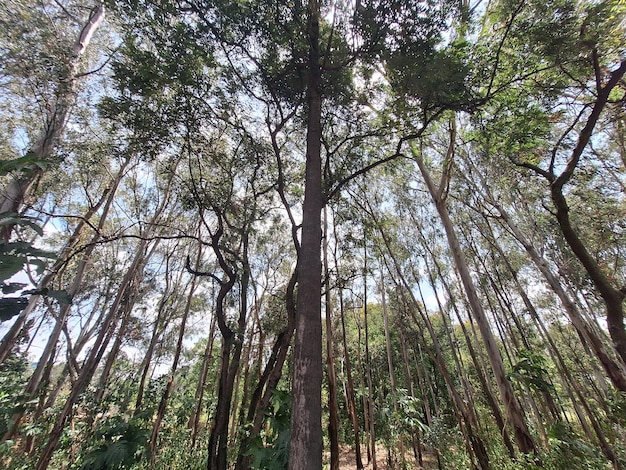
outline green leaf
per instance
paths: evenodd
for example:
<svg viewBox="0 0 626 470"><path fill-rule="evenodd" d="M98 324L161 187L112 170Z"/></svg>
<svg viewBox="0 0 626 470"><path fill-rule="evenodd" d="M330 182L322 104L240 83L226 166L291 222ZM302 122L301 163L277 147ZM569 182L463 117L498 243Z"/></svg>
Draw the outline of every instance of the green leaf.
<svg viewBox="0 0 626 470"><path fill-rule="evenodd" d="M13 171L31 171L37 168L44 170L47 166L47 162L39 157L33 152L27 152L25 156L14 159L0 162L0 175L5 175Z"/></svg>
<svg viewBox="0 0 626 470"><path fill-rule="evenodd" d="M4 281L5 280L10 278L17 273L22 270L25 263L25 258L21 256L14 256L3 254L0 257L0 280Z"/></svg>
<svg viewBox="0 0 626 470"><path fill-rule="evenodd" d="M12 282L10 283L2 283L2 287L1 287L3 295L4 294L9 294L14 293L26 287L26 284L22 283Z"/></svg>
<svg viewBox="0 0 626 470"><path fill-rule="evenodd" d="M19 216L18 214L11 212L7 212L0 214L0 226L16 225L25 226L29 227L35 231L38 235L43 236L43 230L41 226L36 223L37 219L33 217L23 216Z"/></svg>
<svg viewBox="0 0 626 470"><path fill-rule="evenodd" d="M28 299L25 297L7 297L3 298L0 298L0 323L8 320L19 314L28 304Z"/></svg>
<svg viewBox="0 0 626 470"><path fill-rule="evenodd" d="M52 298L56 300L61 304L72 305L72 298L69 293L65 290L53 290L46 288L41 289L32 289L24 292L24 294L39 295L48 297Z"/></svg>

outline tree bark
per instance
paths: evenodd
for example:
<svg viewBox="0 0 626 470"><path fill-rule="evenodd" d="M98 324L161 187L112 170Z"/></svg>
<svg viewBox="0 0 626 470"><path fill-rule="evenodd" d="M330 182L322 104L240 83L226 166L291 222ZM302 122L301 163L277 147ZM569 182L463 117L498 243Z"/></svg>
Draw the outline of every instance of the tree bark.
<svg viewBox="0 0 626 470"><path fill-rule="evenodd" d="M320 4L318 0L309 0L307 25L309 44L307 97L308 111L306 146L305 191L303 207L301 246L298 261L298 288L296 310L296 332L293 359L291 434L288 470L319 470L322 466L321 386L322 382L321 263L321 212L323 204L322 193L321 148L321 98L320 85L321 79L319 39Z"/></svg>

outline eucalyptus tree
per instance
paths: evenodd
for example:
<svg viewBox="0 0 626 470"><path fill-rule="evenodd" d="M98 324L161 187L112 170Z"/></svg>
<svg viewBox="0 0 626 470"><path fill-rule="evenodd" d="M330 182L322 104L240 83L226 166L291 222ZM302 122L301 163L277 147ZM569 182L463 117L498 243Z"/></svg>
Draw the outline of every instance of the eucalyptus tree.
<svg viewBox="0 0 626 470"><path fill-rule="evenodd" d="M419 260L423 255L417 253L413 250L407 250L399 240L400 236L395 216L386 214L381 201L386 195L385 204L390 203L395 197L386 193L387 185L383 191L379 190L379 195L371 189L369 199L360 209L368 215L378 233L377 237L380 255L396 286L396 296L401 298L394 300L409 311L406 315L413 320L410 324L410 328L421 328L422 323L428 332L432 344L428 352L442 376L465 441L468 454L475 464L485 469L490 467L488 451L479 431L478 419L472 396L472 391L468 389L468 384L452 340L449 323L445 318L443 308L439 304L445 339L440 339L439 332L434 326L435 322L426 309L420 284L422 280L416 272L430 269L428 260ZM449 350L454 364L450 367L443 349ZM424 230L415 219L408 217L419 229ZM425 335L420 333L420 342L427 344ZM453 375L458 376L461 384L454 383ZM397 184L406 188L406 181ZM399 165L406 172L407 165ZM416 290L420 293L421 298L419 301ZM426 217L426 212L422 209L422 215ZM413 240L413 233L407 237ZM407 195L398 197L402 200ZM416 289L411 283L417 284ZM393 187L394 182L388 185ZM412 246L416 246L412 240Z"/></svg>
<svg viewBox="0 0 626 470"><path fill-rule="evenodd" d="M87 49L105 17L105 8L103 2L96 2L90 6L72 2L46 2L42 4L14 2L10 7L6 4L1 16L3 28L7 33L3 41L3 63L1 72L5 80L3 96L15 104L16 122L22 122L21 126L14 123L11 130L13 135L5 136L8 140L23 140L26 151L21 156L13 154L10 158L17 161L14 166L16 170L6 182L0 195L0 213L18 214L30 200L35 186L47 167L57 167L63 161L58 151L59 143L64 134L73 109L77 103L81 80L89 75L88 67L98 68L88 57ZM7 244L14 226L7 223L2 229L2 238ZM39 123L38 128L33 128L30 118ZM24 90L32 90L33 96L25 96ZM39 116L32 115L32 108L38 109ZM26 110L17 104L25 100ZM101 55L94 55L100 60L107 60Z"/></svg>
<svg viewBox="0 0 626 470"><path fill-rule="evenodd" d="M518 20L508 28L508 40L501 48L503 55L501 73L494 75L494 84L508 79L514 67L524 67L514 52L524 48L532 51L527 64L540 64L544 71L533 80L522 80L515 96L505 92L479 120L484 131L481 141L485 150L492 158L506 158L521 169L528 169L523 173L541 177L550 200L549 211L557 222L562 238L589 278L605 307L607 326L615 348L621 359L625 359L626 331L624 325L624 297L622 263L612 266L604 261L605 257L615 255L615 248L607 246L594 253L594 234L584 227L611 232L609 239L619 238L611 220L602 217L603 212L587 213L578 188L589 177L603 174L609 161L622 165L618 149L602 143L608 135L607 130L619 128L617 124L611 124L614 104L623 101L623 78L626 68L623 56L623 45L617 38L623 37L623 4L614 0L600 3L563 1L548 5L542 2L531 2L518 10ZM619 207L619 197L612 187L621 185L614 172L602 181L611 184L604 191L606 200ZM546 14L546 7L558 14L548 23L539 20ZM503 131L496 143L491 132ZM586 218L594 224L584 224Z"/></svg>

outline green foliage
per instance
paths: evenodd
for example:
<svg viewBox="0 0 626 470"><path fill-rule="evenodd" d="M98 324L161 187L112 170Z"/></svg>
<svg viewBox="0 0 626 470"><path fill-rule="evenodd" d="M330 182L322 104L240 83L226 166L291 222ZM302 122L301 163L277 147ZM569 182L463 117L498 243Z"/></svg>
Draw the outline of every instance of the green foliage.
<svg viewBox="0 0 626 470"><path fill-rule="evenodd" d="M0 161L0 175L5 175L12 172L27 172L32 171L35 167L44 170L48 167L48 163L32 152L27 152L24 156L15 159Z"/></svg>
<svg viewBox="0 0 626 470"><path fill-rule="evenodd" d="M571 428L568 423L560 422L556 422L549 425L548 433L550 448L545 457L545 468L564 469L576 468L585 469L602 469L607 468L607 463L605 458L601 455L597 449L584 442Z"/></svg>
<svg viewBox="0 0 626 470"><path fill-rule="evenodd" d="M4 435L8 431L8 427L12 420L13 415L24 408L25 404L22 398L25 382L26 384L26 372L28 368L28 362L22 355L12 354L0 366L0 434Z"/></svg>
<svg viewBox="0 0 626 470"><path fill-rule="evenodd" d="M549 374L546 368L547 364L546 358L542 355L528 350L523 350L518 353L519 358L517 363L513 365L512 372L508 374L509 380L518 381L539 391L549 393L554 392L554 386L548 381Z"/></svg>
<svg viewBox="0 0 626 470"><path fill-rule="evenodd" d="M406 99L411 98L418 99L424 108L429 109L443 108L456 110L471 109L473 99L468 80L469 70L466 57L467 49L467 43L457 42L444 49L434 49L430 51L404 51L390 55L386 63L392 85L398 94Z"/></svg>
<svg viewBox="0 0 626 470"><path fill-rule="evenodd" d="M422 422L421 417L423 412L421 402L418 398L412 397L406 389L397 389L395 398L391 393L386 396L384 404L378 412L377 421L381 423L378 433L378 437L384 439L388 445L393 445L397 440L399 436L409 436L413 435L419 431L424 432L429 428ZM394 398L397 403L398 409L394 411Z"/></svg>
<svg viewBox="0 0 626 470"><path fill-rule="evenodd" d="M264 428L260 435L257 437L248 450L247 455L252 457L252 468L260 470L286 470L289 453L290 425L290 405L291 401L289 392L280 390L276 390L272 393L271 404L271 408L266 413L266 419Z"/></svg>
<svg viewBox="0 0 626 470"><path fill-rule="evenodd" d="M23 270L25 266L34 266L38 275L42 274L47 265L46 260L56 258L55 253L34 247L30 242L17 241L6 243L0 243L0 280L3 294L13 294L26 286L18 283L5 283L8 279ZM0 297L0 322L8 320L21 312L28 303L28 297L24 296L28 294L46 295L66 303L72 303L66 292L46 289L35 289L22 292L22 296L14 297ZM0 226L11 226L18 225L27 227L42 235L44 230L36 223L37 219L12 213L2 213L0 217Z"/></svg>
<svg viewBox="0 0 626 470"><path fill-rule="evenodd" d="M148 453L147 443L150 434L144 421L136 418L128 419L120 416L116 416L108 419L100 425L94 434L96 444L87 452L79 470L117 470L129 468L141 460L147 457Z"/></svg>

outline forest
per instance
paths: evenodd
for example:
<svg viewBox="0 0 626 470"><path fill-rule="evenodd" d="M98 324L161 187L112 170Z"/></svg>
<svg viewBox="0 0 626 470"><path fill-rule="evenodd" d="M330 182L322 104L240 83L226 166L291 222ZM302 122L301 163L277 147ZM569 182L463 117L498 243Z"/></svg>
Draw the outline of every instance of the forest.
<svg viewBox="0 0 626 470"><path fill-rule="evenodd" d="M626 0L2 0L0 12L0 467L10 470L217 470L474 469L479 470L626 469Z"/></svg>

